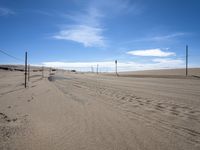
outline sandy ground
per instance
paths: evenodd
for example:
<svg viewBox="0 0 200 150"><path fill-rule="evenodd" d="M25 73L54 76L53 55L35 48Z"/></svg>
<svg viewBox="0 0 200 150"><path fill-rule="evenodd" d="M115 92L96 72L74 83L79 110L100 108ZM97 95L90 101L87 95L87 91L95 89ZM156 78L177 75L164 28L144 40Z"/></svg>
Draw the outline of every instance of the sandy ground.
<svg viewBox="0 0 200 150"><path fill-rule="evenodd" d="M144 78L122 77L106 76L91 74L79 74L59 72L48 80L48 73L45 74L45 78L41 79L40 73L31 74L29 85L28 89L24 89L22 72L0 71L0 150L7 150L13 149L18 150L113 150L200 150L200 79L196 78L184 78L179 79L169 78Z"/></svg>
<svg viewBox="0 0 200 150"><path fill-rule="evenodd" d="M186 69L163 69L159 70L154 70L138 71L133 71L123 72L119 72L118 75L122 77L138 77L142 78L140 77L147 78L145 77L158 78L176 78L180 79L181 78L185 78L186 76ZM200 68L189 68L188 71L188 77L193 78L191 77L196 77L200 78ZM106 73L106 75L114 75L116 74L110 73Z"/></svg>

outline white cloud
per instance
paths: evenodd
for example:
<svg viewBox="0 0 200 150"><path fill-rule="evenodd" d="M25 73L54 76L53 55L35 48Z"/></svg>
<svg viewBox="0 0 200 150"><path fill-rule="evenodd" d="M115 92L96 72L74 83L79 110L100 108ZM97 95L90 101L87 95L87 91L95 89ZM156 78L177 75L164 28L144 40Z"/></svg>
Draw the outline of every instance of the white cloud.
<svg viewBox="0 0 200 150"><path fill-rule="evenodd" d="M68 68L73 67L77 68L82 67L87 67L96 66L98 64L102 66L112 66L113 64L113 62L109 61L100 61L98 62L45 62L42 64L46 66L57 67L62 67L60 68L65 67L70 67Z"/></svg>
<svg viewBox="0 0 200 150"><path fill-rule="evenodd" d="M149 49L145 50L138 50L128 51L127 54L138 56L149 56L162 57L173 56L176 54L173 52L165 52L160 49Z"/></svg>
<svg viewBox="0 0 200 150"><path fill-rule="evenodd" d="M138 9L137 5L130 0L113 0L109 1L101 0L103 1L96 0L92 1L89 1L86 8L85 9L78 12L72 12L67 14L61 15L63 16L67 19L71 19L69 20L72 21L72 25L67 25L65 28L60 30L61 31L57 33L52 37L56 39L69 40L83 44L86 47L102 47L106 46L106 38L105 38L103 33L105 30L103 25L102 24L104 18L116 15L123 14L126 12L139 12Z"/></svg>
<svg viewBox="0 0 200 150"><path fill-rule="evenodd" d="M6 8L0 7L0 16L6 16L15 14L15 12L10 9Z"/></svg>
<svg viewBox="0 0 200 150"><path fill-rule="evenodd" d="M86 47L104 47L106 44L105 39L103 35L103 31L104 31L103 27L101 25L101 20L103 17L103 15L98 9L94 8L90 7L92 8L88 8L87 10L80 13L68 14L64 16L74 22L74 24L70 25L68 25L58 33L52 37L56 39L69 40L83 44Z"/></svg>
<svg viewBox="0 0 200 150"><path fill-rule="evenodd" d="M159 69L170 68L179 68L183 67L184 63L184 61L183 60L175 59L154 59L153 62L148 63L144 64L132 61L122 62L123 61L118 61L118 71L128 71L145 70ZM70 70L74 69L78 71L91 71L91 68L92 66L95 72L97 64L99 65L99 70L102 72L114 72L115 70L115 62L113 61L100 61L98 62L45 62L41 64L47 67L63 68L62 69Z"/></svg>
<svg viewBox="0 0 200 150"><path fill-rule="evenodd" d="M88 26L84 25L73 25L64 30L60 31L58 35L52 36L57 39L69 40L77 42L82 44L86 47L99 46L105 46L104 36L103 38L102 33L103 30L101 28Z"/></svg>

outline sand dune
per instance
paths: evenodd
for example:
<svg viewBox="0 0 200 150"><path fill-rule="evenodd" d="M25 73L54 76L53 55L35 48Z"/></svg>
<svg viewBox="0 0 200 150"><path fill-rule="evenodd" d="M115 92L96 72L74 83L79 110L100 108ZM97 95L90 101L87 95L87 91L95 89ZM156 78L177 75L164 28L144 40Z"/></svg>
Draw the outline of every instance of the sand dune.
<svg viewBox="0 0 200 150"><path fill-rule="evenodd" d="M185 76L185 74L186 70L184 69L162 69L160 70L152 70L140 71L124 72L120 73L122 74L126 74L141 75L174 75ZM188 75L190 76L195 75L200 76L200 68L189 68L188 71Z"/></svg>
<svg viewBox="0 0 200 150"><path fill-rule="evenodd" d="M118 75L122 77L142 77L159 78L186 78L186 70L184 69L162 69L160 70L153 70L137 71L132 71L122 72L118 72ZM200 68L189 68L188 70L188 74L187 78L200 78ZM117 74L113 73L103 73L106 75L110 75L114 76Z"/></svg>
<svg viewBox="0 0 200 150"><path fill-rule="evenodd" d="M74 150L83 149L88 150L101 149L138 150L196 150L200 150L200 80L197 78L152 78L118 77L92 74L79 74L58 72L48 80L48 72L45 73L45 78L42 79L38 73L32 73L28 88L24 90L23 83L23 72L0 71L0 149L12 149L27 150L31 149L52 150L60 149Z"/></svg>

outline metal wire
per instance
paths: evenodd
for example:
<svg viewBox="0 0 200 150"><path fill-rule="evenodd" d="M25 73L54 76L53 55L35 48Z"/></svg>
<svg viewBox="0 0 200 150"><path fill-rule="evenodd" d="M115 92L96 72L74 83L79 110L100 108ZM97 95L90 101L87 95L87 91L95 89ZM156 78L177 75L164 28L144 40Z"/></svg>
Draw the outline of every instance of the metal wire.
<svg viewBox="0 0 200 150"><path fill-rule="evenodd" d="M16 57L10 54L9 54L6 52L0 49L0 52L16 60L20 61L24 61L24 60Z"/></svg>

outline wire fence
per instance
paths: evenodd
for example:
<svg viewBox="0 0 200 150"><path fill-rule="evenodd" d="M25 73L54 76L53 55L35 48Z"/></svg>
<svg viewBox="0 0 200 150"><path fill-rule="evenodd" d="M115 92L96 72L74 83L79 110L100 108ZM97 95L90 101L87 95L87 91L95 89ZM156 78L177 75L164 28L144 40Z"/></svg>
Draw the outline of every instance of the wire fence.
<svg viewBox="0 0 200 150"><path fill-rule="evenodd" d="M11 71L13 70L23 72L20 74L24 76L24 81L23 85L25 86L26 89L28 83L30 80L30 78L40 77L42 77L38 79L40 79L44 78L44 68L42 67L30 67L30 65L28 65L27 56L27 52L25 52L25 59L20 58L15 56L11 54L10 54L4 50L0 50L0 54L1 53L14 60L18 60L17 61L22 63L22 62L25 64L17 65L13 65L15 64L11 65L7 64L8 65L2 65L1 64L0 69L7 70L11 70ZM42 72L40 74L36 73L34 72ZM30 72L33 72L32 75L30 75Z"/></svg>
<svg viewBox="0 0 200 150"><path fill-rule="evenodd" d="M28 66L27 60L26 56L24 59L22 58L17 57L11 54L4 50L0 49L0 53L12 59L22 63L21 65L9 65L9 67L3 66L1 64L0 69L14 70L23 72L24 75L25 73L25 87L26 85L26 81L31 79L31 75L30 77L30 72L32 72L32 77L36 77L41 76L43 79L45 72L49 74L47 75L51 75L53 71L51 70L64 70L70 72L87 72L99 74L102 73L113 73L130 71L147 70L166 69L179 68L183 68L187 65L185 65L186 59L186 55L173 56L173 59L166 59L158 58L153 60L152 63L144 64L146 63L136 63L132 61L126 62L121 61L123 62L118 61L118 63L116 63L117 60L107 62L103 62L83 63L65 63L61 65L52 64L50 65L45 65L44 64L45 68L41 66ZM190 54L189 53L188 57L196 58L200 58L198 55ZM184 71L182 71L182 74L184 74ZM193 68L197 66L192 66ZM26 54L25 57L28 53L24 53ZM28 74L28 79L27 77Z"/></svg>

